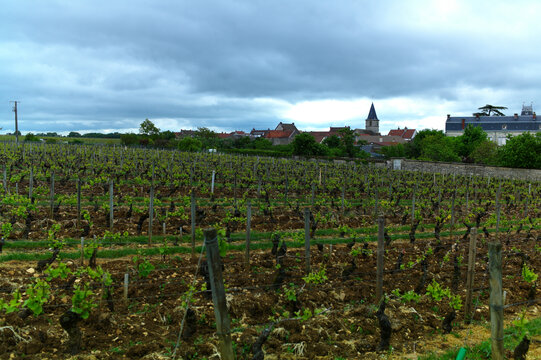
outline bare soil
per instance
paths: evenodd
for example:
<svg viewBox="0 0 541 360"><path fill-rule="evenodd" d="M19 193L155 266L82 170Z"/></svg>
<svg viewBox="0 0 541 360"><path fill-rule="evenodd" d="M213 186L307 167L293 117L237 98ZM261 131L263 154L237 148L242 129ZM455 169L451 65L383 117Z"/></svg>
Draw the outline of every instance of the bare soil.
<svg viewBox="0 0 541 360"><path fill-rule="evenodd" d="M427 278L419 301L404 302L390 292L399 288L402 293L417 288L423 272L417 260L427 251L428 241L405 242L395 241L388 247L385 256L384 290L388 295L387 313L392 325L391 350L376 352L380 337L375 301L376 253L375 244L355 244L352 249L365 250L354 257L348 245L325 246L321 252L315 245L311 249L311 266L314 271L325 267L328 279L321 284L306 284L303 278L305 265L304 248L289 249L282 265L285 277L281 285L273 286L278 273L275 257L269 250L252 251L249 269L243 265L244 253L230 251L223 260L232 338L238 359L252 359L252 343L266 327L276 321L271 334L264 344L265 359L352 359L407 358L416 359L417 355L476 344L489 338L489 296L485 241L479 241L475 282L473 324L464 325L463 307L457 314L451 334L445 335L442 326L443 317L451 310L448 300L436 301L425 295L427 286L434 279L444 287L453 288L453 257L457 255L467 259L467 243L463 241L455 248L445 238L442 246L431 243L434 253L428 256ZM184 255L162 259L156 256L150 260L157 268L147 278L139 279L130 258L110 260L98 259L98 264L111 273L114 281L114 311L110 311L104 300L80 326L83 334L83 351L77 358L65 353L67 335L59 324L59 316L70 308L71 288L57 279L53 280L53 296L45 307L45 314L21 319L16 313L0 315L0 359L24 358L29 359L157 359L169 357L175 348L184 312L183 298L194 279L198 256ZM180 342L176 355L186 359L216 358L217 344L213 303L209 291L199 291L194 296L190 307L195 313L195 333ZM504 243L504 262L503 281L507 304L523 302L531 295L530 287L521 277L522 258L518 253L522 248L529 255L528 262L534 268L540 268L540 258L537 251L532 252L536 245L536 236L526 239L516 236L509 245ZM7 301L14 290L40 275L33 271L36 263L14 261L0 264L0 297ZM538 307L530 303L504 309L507 323L516 318L524 307L529 317L538 317ZM466 260L462 260L457 293L465 300ZM126 270L130 275L129 301L123 300L123 281ZM539 342L531 343L528 359L541 358ZM315 315L317 309L323 313L304 320L296 318L295 312L305 313L307 308ZM397 262L401 252L404 264L415 263L411 268L397 269ZM200 290L205 283L204 277L197 273L194 286ZM289 300L285 293L288 288L295 291L296 301ZM77 264L67 261L70 268L75 271ZM93 291L100 293L102 289L98 285Z"/></svg>

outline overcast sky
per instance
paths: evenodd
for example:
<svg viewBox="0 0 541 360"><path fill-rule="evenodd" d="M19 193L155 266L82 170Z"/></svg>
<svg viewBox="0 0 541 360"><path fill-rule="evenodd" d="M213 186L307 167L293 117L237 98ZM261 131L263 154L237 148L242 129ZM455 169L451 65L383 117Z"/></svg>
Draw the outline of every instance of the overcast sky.
<svg viewBox="0 0 541 360"><path fill-rule="evenodd" d="M539 18L541 3L537 1L453 1L271 0L220 1L146 0L114 1L90 0L2 1L0 28L0 125L2 133L15 131L11 100L19 100L19 127L22 132L119 131L137 131L140 123L147 117L161 129L176 131L204 126L219 131L244 130L274 128L279 121L294 122L300 130L318 130L341 125L363 128L372 101L380 119L381 133L397 127L444 129L446 114L469 115L485 104L508 106L507 113L520 112L523 103L534 105L534 111L541 109L541 55Z"/></svg>

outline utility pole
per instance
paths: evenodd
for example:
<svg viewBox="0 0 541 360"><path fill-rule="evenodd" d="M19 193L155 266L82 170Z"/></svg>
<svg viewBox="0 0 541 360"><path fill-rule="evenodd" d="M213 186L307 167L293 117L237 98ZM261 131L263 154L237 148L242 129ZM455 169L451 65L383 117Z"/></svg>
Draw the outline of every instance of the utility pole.
<svg viewBox="0 0 541 360"><path fill-rule="evenodd" d="M16 144L18 147L19 141L19 135L18 126L17 107L18 101L10 101L14 103L13 111L15 114L15 128Z"/></svg>

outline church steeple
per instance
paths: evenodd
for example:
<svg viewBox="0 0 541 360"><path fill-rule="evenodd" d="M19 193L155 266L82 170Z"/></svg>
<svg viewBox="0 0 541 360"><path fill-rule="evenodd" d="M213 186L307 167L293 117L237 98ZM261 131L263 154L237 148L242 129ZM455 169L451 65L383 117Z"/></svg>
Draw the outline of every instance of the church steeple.
<svg viewBox="0 0 541 360"><path fill-rule="evenodd" d="M365 121L365 129L373 132L377 134L379 134L379 120L376 113L375 108L373 103L372 102L371 107L367 118Z"/></svg>

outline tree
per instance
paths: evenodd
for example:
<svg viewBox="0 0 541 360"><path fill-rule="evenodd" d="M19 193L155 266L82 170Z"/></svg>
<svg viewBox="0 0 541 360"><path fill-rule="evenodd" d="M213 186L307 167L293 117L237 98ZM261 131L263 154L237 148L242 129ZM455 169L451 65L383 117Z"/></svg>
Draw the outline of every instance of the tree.
<svg viewBox="0 0 541 360"><path fill-rule="evenodd" d="M178 149L182 151L186 151L193 152L200 151L202 147L202 143L199 139L190 137L185 137L178 142Z"/></svg>
<svg viewBox="0 0 541 360"><path fill-rule="evenodd" d="M476 163L488 165L497 165L498 159L498 146L493 142L489 140L485 140L478 145L470 154L470 158Z"/></svg>
<svg viewBox="0 0 541 360"><path fill-rule="evenodd" d="M440 130L438 133L427 136L422 140L421 147L422 149L420 159L422 160L437 161L456 162L460 162L460 157L456 153L453 145L453 140L450 138L445 136Z"/></svg>
<svg viewBox="0 0 541 360"><path fill-rule="evenodd" d="M37 142L41 140L37 137L37 136L32 133L27 133L25 136L24 141L33 142Z"/></svg>
<svg viewBox="0 0 541 360"><path fill-rule="evenodd" d="M460 136L456 138L457 153L465 160L469 158L472 152L482 143L488 139L486 132L479 126L474 126L470 124L464 129L464 133Z"/></svg>
<svg viewBox="0 0 541 360"><path fill-rule="evenodd" d="M167 140L172 140L176 138L175 133L171 131L167 130L168 131L164 131L159 134L160 139Z"/></svg>
<svg viewBox="0 0 541 360"><path fill-rule="evenodd" d="M424 138L432 135L445 136L441 130L426 129L419 131L417 135L410 142L405 144L404 148L406 157L416 159L420 157L422 153L422 145Z"/></svg>
<svg viewBox="0 0 541 360"><path fill-rule="evenodd" d="M323 140L323 144L324 144L330 148L337 148L339 147L341 142L339 137L336 135L332 135L328 137L327 137Z"/></svg>
<svg viewBox="0 0 541 360"><path fill-rule="evenodd" d="M384 155L388 158L397 157L406 157L405 148L403 144L398 144L396 145L390 146L386 146L382 147L380 151Z"/></svg>
<svg viewBox="0 0 541 360"><path fill-rule="evenodd" d="M265 138L261 137L257 137L253 142L253 145L255 149L260 149L258 150L267 149L271 149L272 147L272 142L269 140Z"/></svg>
<svg viewBox="0 0 541 360"><path fill-rule="evenodd" d="M509 135L506 144L501 147L498 154L498 164L502 166L521 168L530 168L541 169L541 143L541 133L537 133L535 136L527 132L523 134L513 137Z"/></svg>
<svg viewBox="0 0 541 360"><path fill-rule="evenodd" d="M473 113L474 116L491 116L492 113L492 116L505 116L505 114L500 110L506 110L507 108L508 107L500 106L495 106L487 104L487 105L478 108L478 109L483 111L479 112Z"/></svg>
<svg viewBox="0 0 541 360"><path fill-rule="evenodd" d="M293 155L302 155L306 156L317 155L325 155L325 150L320 144L316 142L314 137L308 133L303 133L296 135L291 145L293 149Z"/></svg>
<svg viewBox="0 0 541 360"><path fill-rule="evenodd" d="M153 122L148 119L145 119L140 125L139 131L141 134L150 136L153 135L158 135L160 131L160 129L155 126Z"/></svg>
<svg viewBox="0 0 541 360"><path fill-rule="evenodd" d="M236 138L233 142L233 147L236 148L240 149L251 148L251 139L247 136L243 136Z"/></svg>
<svg viewBox="0 0 541 360"><path fill-rule="evenodd" d="M68 137L81 137L82 135L80 133L76 132L70 132L68 135Z"/></svg>
<svg viewBox="0 0 541 360"><path fill-rule="evenodd" d="M139 144L139 142L138 135L136 134L130 133L126 133L128 134L124 134L120 135L120 139L122 144L125 145L135 145Z"/></svg>
<svg viewBox="0 0 541 360"><path fill-rule="evenodd" d="M354 146L355 140L355 134L353 130L352 130L348 127L345 128L340 130L341 136L340 140L346 154L350 157L355 157L359 155L360 150Z"/></svg>
<svg viewBox="0 0 541 360"><path fill-rule="evenodd" d="M195 132L194 136L201 141L202 145L202 147L206 149L217 148L218 142L218 135L213 131L205 127L199 127L197 131Z"/></svg>

